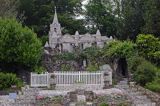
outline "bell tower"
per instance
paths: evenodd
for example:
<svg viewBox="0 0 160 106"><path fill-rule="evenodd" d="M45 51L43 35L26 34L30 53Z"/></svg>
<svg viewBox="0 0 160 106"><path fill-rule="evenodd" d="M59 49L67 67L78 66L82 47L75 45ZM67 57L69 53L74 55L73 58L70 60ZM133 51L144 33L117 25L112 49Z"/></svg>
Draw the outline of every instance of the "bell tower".
<svg viewBox="0 0 160 106"><path fill-rule="evenodd" d="M55 6L55 12L53 21L51 25L50 26L50 30L49 35L54 36L61 36L62 35L61 30L61 26L58 20L56 8Z"/></svg>
<svg viewBox="0 0 160 106"><path fill-rule="evenodd" d="M54 48L55 48L58 42L62 35L61 30L61 26L58 20L56 8L55 6L55 12L53 21L51 25L50 24L49 38L49 47Z"/></svg>

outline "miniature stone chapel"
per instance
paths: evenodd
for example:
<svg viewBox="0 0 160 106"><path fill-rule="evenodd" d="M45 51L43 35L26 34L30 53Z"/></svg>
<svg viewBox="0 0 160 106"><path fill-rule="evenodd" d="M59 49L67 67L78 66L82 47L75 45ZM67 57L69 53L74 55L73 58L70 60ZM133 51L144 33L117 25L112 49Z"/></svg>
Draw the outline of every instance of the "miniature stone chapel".
<svg viewBox="0 0 160 106"><path fill-rule="evenodd" d="M103 48L104 44L111 40L113 40L112 36L109 38L105 36L101 36L101 34L99 30L97 30L96 34L90 34L88 33L83 35L79 34L78 30L77 32L76 30L75 35L65 34L64 36L62 33L61 26L58 20L56 9L55 7L55 12L53 21L51 25L50 26L49 37L49 41L47 42L46 43L44 47L46 48L57 49L60 53L63 52L73 52L73 51L75 47L79 47L81 50L86 48L89 47L94 46L92 45L99 47L99 48Z"/></svg>

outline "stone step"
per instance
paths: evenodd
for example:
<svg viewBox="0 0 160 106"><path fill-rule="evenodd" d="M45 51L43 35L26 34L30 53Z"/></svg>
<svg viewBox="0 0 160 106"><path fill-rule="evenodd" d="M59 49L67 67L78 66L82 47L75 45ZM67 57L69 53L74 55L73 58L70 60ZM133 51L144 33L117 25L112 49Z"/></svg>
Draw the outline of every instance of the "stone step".
<svg viewBox="0 0 160 106"><path fill-rule="evenodd" d="M128 81L120 81L119 84L128 84Z"/></svg>

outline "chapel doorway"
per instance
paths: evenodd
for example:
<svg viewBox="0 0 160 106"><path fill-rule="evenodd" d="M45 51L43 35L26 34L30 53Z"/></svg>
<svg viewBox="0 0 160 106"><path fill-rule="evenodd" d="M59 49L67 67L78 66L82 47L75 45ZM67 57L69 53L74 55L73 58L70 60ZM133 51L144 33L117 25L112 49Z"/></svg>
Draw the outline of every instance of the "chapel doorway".
<svg viewBox="0 0 160 106"><path fill-rule="evenodd" d="M125 58L120 58L118 61L118 68L117 69L118 73L117 73L120 77L127 78L128 76L128 67L127 69L128 65L127 67L127 62Z"/></svg>

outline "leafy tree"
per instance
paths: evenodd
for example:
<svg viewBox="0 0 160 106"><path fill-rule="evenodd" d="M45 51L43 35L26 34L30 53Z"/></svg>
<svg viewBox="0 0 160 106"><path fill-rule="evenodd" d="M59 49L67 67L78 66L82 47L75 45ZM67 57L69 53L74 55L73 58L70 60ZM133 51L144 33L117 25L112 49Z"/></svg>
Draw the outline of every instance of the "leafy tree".
<svg viewBox="0 0 160 106"><path fill-rule="evenodd" d="M17 8L19 4L19 0L0 0L0 17L16 17L17 15Z"/></svg>
<svg viewBox="0 0 160 106"><path fill-rule="evenodd" d="M31 28L33 28L36 33L38 33L39 36L46 35L48 34L49 26L52 22L55 8L54 10L55 5L56 6L59 20L62 26L63 27L65 28L64 32L67 33L71 33L71 34L75 33L76 30L80 30L80 32L84 32L85 31L83 31L85 27L83 26L83 22L84 21L75 19L75 17L77 14L81 14L79 13L81 10L81 0L20 0L20 4L19 13L24 13L24 15L26 18L23 23ZM82 28L82 31L81 30Z"/></svg>
<svg viewBox="0 0 160 106"><path fill-rule="evenodd" d="M143 14L145 24L144 25L142 28L142 33L148 33L153 34L159 36L160 36L160 15L159 10L160 12L160 5L159 7L160 3L159 0L145 0L144 5L145 3L144 10L145 10Z"/></svg>
<svg viewBox="0 0 160 106"><path fill-rule="evenodd" d="M35 65L38 63L41 56L41 51L42 49L40 40L38 39L36 35L33 31L26 27L21 27L23 26L16 21L11 19L0 19L0 63L3 64L11 64L18 67L19 66L23 66L30 67Z"/></svg>
<svg viewBox="0 0 160 106"><path fill-rule="evenodd" d="M53 5L52 0L20 0L19 13L20 14L24 13L25 18L23 24L26 25L31 28L35 30L34 31L38 33L39 34L47 34L48 32L49 27L49 23L51 23L51 16L52 18L54 14L53 9L54 11L54 3Z"/></svg>
<svg viewBox="0 0 160 106"><path fill-rule="evenodd" d="M160 45L159 47L160 43L160 39L153 36L154 35L147 34L149 35L140 34L137 38L136 42L139 55L142 56L148 60L149 60L157 64L159 64L160 58Z"/></svg>
<svg viewBox="0 0 160 106"><path fill-rule="evenodd" d="M122 24L122 28L121 30L123 39L128 39L128 38L132 40L135 40L137 35L141 32L141 29L144 24L143 15L143 11L144 11L143 7L145 3L144 2L146 1L142 0L123 0L122 5L122 15L123 19L122 22L123 26Z"/></svg>
<svg viewBox="0 0 160 106"><path fill-rule="evenodd" d="M87 21L89 25L95 26L96 24L96 28L100 29L102 34L102 35L111 36L116 35L116 19L114 14L112 14L112 8L111 4L109 4L111 2L107 2L108 4L106 5L105 5L100 1L102 0L90 0L88 4L87 6L86 4L86 21Z"/></svg>
<svg viewBox="0 0 160 106"><path fill-rule="evenodd" d="M85 26L84 28L85 24L83 19L75 19L68 14L63 14L63 13L59 15L59 19L61 24L63 28L62 32L63 34L67 33L71 34L75 34L75 31L79 31L80 35L82 32L82 34L86 33L86 29Z"/></svg>
<svg viewBox="0 0 160 106"><path fill-rule="evenodd" d="M19 3L19 0L0 0L0 17L12 17L12 18L17 16L17 10L16 10Z"/></svg>

